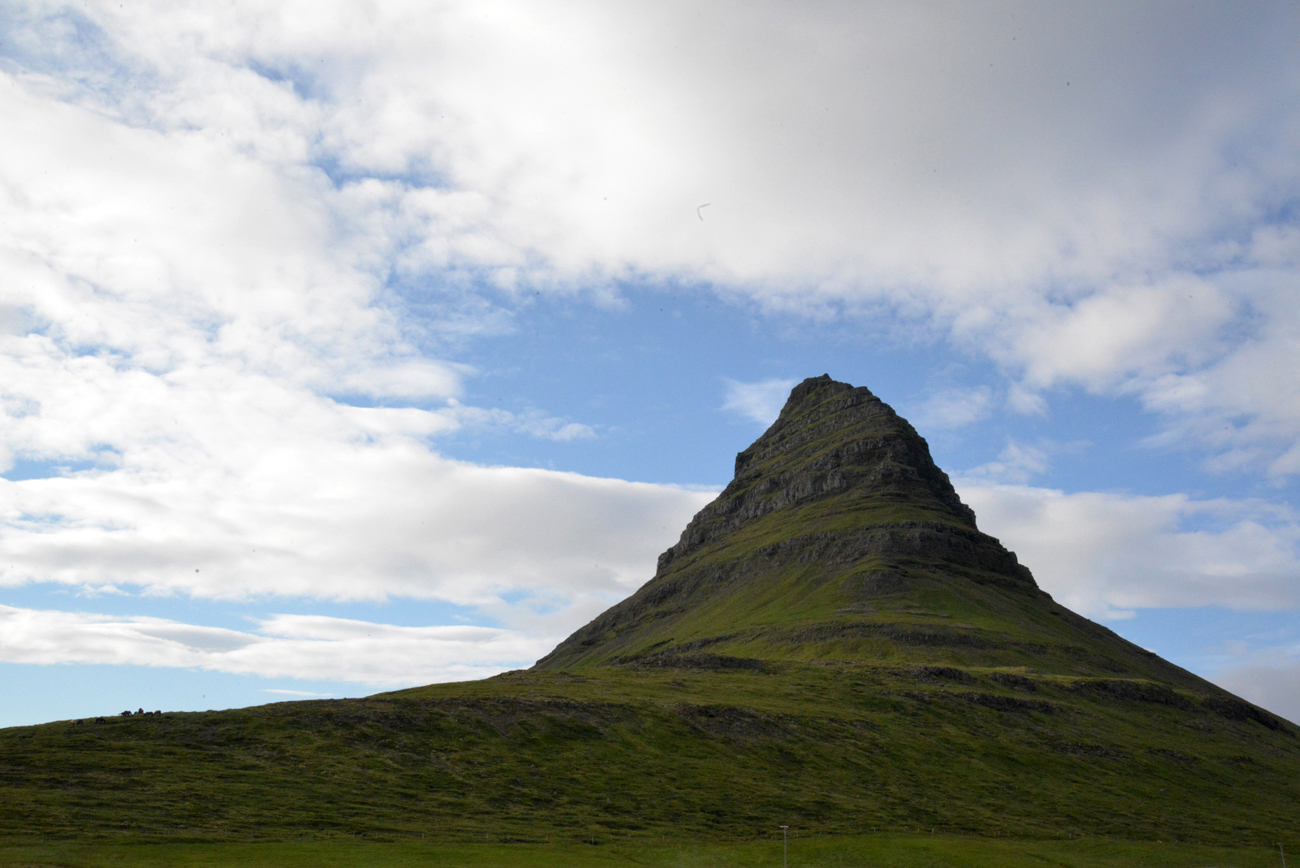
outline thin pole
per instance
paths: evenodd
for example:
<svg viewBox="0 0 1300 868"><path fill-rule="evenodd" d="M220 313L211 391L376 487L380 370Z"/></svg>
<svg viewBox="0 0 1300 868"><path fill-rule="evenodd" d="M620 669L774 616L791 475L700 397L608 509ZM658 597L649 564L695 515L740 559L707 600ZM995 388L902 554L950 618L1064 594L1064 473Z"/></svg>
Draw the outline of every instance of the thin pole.
<svg viewBox="0 0 1300 868"><path fill-rule="evenodd" d="M1285 855L1282 843L1279 842L1278 845L1281 856L1282 862L1282 868L1286 868Z"/></svg>
<svg viewBox="0 0 1300 868"><path fill-rule="evenodd" d="M788 825L782 825L781 828L783 832L783 864L784 868L788 868Z"/></svg>

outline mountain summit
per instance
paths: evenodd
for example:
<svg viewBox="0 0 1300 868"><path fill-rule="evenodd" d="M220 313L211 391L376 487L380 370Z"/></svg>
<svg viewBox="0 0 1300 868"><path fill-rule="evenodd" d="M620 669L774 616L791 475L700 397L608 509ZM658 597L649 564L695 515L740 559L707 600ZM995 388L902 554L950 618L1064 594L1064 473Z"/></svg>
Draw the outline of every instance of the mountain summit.
<svg viewBox="0 0 1300 868"><path fill-rule="evenodd" d="M1038 588L1029 570L996 539L978 531L974 512L962 501L914 428L870 391L821 376L802 381L792 391L776 422L736 458L733 481L687 525L679 541L659 558L656 576L636 593L580 629L537 664L539 670L614 664L680 664L688 658L717 665L754 666L772 660L871 661L904 660L948 665L1019 667L1068 675L1126 675L1199 690L1218 689L1062 607Z"/></svg>

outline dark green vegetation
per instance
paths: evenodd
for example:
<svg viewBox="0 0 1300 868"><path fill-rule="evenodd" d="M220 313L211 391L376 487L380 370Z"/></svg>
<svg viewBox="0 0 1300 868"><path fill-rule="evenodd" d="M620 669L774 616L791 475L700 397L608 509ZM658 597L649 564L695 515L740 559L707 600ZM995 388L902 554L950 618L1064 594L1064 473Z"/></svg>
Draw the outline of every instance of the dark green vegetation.
<svg viewBox="0 0 1300 868"><path fill-rule="evenodd" d="M1242 845L1284 841L1300 816L1300 742L1296 728L1058 606L996 540L981 534L914 430L868 392L817 377L797 386L777 423L737 459L736 481L691 523L644 588L570 637L534 668L477 682L431 686L359 700L285 703L243 710L56 723L0 731L0 834L10 841L350 841L525 843L557 847L639 840L646 846L766 838L777 823L820 834L927 833L976 855L1021 845L961 837L1059 839L1055 853L1070 854L1075 836Z"/></svg>
<svg viewBox="0 0 1300 868"><path fill-rule="evenodd" d="M762 671L657 669L570 674L518 673L472 684L444 685L369 700L287 703L234 711L107 719L106 724L54 724L3 731L0 821L8 838L247 840L346 835L387 841L421 835L444 841L609 841L623 835L743 838L763 834L777 822L839 835L880 829L1044 837L1090 834L1142 839L1264 843L1295 824L1297 793L1295 738L1251 720L1234 720L1184 693L1125 694L1082 690L1067 680L1034 679L1034 692L959 668L781 663Z"/></svg>
<svg viewBox="0 0 1300 868"><path fill-rule="evenodd" d="M126 868L205 868L234 865L267 868L381 866L451 866L476 868L777 868L783 864L780 838L737 844L650 845L626 843L603 846L575 845L453 845L410 842L373 844L339 840L309 843L149 845L90 845L64 844L0 847L0 866L68 866L120 866ZM1236 866L1240 868L1275 868L1281 863L1276 848L1228 848L1152 842L996 840L935 835L918 836L880 835L850 838L791 839L790 864L795 868L859 868L870 865L897 868L1182 868L1189 866Z"/></svg>

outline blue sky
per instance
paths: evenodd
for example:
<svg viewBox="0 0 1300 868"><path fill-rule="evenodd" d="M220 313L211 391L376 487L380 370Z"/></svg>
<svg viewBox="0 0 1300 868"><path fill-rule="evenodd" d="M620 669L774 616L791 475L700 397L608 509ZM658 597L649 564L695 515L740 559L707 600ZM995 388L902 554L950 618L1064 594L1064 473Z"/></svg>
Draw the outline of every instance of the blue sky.
<svg viewBox="0 0 1300 868"><path fill-rule="evenodd" d="M1292 720L1300 717L1300 304L1300 65L1292 55L1300 24L1291 6L951 4L446 4L13 4L2 12L0 103L10 129L0 146L0 684L19 700L0 710L0 726L151 708L219 708L313 695L353 695L528 666L569 632L651 577L656 556L729 478L733 457L767 427L793 382L823 373L873 390L917 426L987 531L1003 539L1058 600Z"/></svg>

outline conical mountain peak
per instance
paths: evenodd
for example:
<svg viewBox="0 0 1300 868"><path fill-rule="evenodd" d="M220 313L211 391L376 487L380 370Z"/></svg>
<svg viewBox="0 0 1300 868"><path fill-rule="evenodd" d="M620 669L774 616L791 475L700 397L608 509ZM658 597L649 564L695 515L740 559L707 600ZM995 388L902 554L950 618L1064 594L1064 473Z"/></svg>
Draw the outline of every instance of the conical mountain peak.
<svg viewBox="0 0 1300 868"><path fill-rule="evenodd" d="M822 376L797 384L773 426L736 457L735 476L721 494L694 517L676 544L660 556L655 577L630 598L616 605L557 647L538 666L548 667L629 661L640 655L707 647L764 659L867 654L861 641L842 642L849 633L863 638L877 627L864 627L881 604L906 607L915 595L967 585L998 586L1024 600L1043 597L1029 572L997 540L978 532L973 512L959 499L946 474L935 465L923 437L870 391Z"/></svg>
<svg viewBox="0 0 1300 868"><path fill-rule="evenodd" d="M660 556L655 576L638 591L573 634L536 665L541 670L614 665L681 665L688 660L728 666L767 666L782 661L893 663L1012 669L1073 677L1101 675L1148 679L1196 690L1215 690L1206 683L1055 603L999 541L978 531L974 515L930 456L927 444L911 425L871 392L822 375L797 384L772 427L736 457L735 476L721 494L694 517L674 546Z"/></svg>
<svg viewBox="0 0 1300 868"><path fill-rule="evenodd" d="M914 513L913 519L954 523L975 530L975 514L959 499L946 474L933 463L927 444L908 423L867 389L832 380L828 375L810 378L794 387L776 422L756 441L736 457L734 478L721 495L690 522L678 544L661 556L660 570L677 557L770 512L833 496L846 498L846 508L891 505Z"/></svg>

